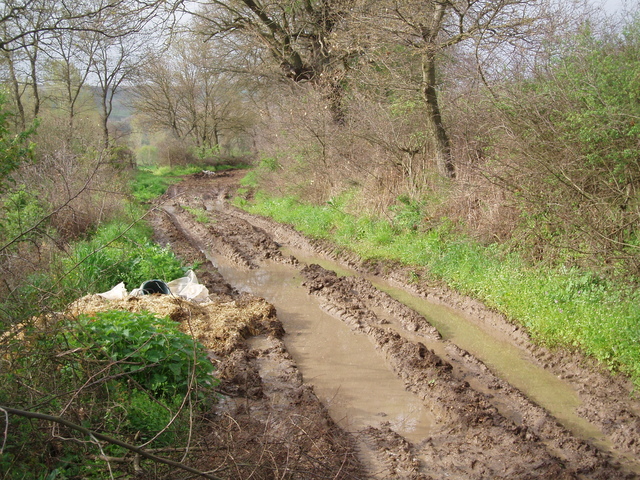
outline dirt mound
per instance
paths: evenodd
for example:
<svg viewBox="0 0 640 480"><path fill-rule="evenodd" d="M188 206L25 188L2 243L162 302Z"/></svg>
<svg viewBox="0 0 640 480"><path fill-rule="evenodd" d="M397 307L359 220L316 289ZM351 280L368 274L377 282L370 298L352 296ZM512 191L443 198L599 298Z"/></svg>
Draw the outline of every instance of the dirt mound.
<svg viewBox="0 0 640 480"><path fill-rule="evenodd" d="M168 317L179 323L180 330L191 335L199 341L209 350L219 355L228 354L241 345L242 341L250 336L264 334L280 337L284 334L282 326L277 319L274 307L261 298L245 296L230 302L212 302L197 304L168 295L158 295L133 296L120 300L107 300L98 295L91 295L80 298L69 306L68 313L75 316L83 314L88 315L109 310L118 310L134 312L150 312L163 317Z"/></svg>

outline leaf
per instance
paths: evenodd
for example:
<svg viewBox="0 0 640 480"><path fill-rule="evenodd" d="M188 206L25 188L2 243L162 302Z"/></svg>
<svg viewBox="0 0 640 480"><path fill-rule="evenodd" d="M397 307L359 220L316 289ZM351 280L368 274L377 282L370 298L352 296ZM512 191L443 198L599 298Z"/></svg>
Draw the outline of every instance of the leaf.
<svg viewBox="0 0 640 480"><path fill-rule="evenodd" d="M183 369L183 364L181 363L172 363L166 366L172 371L172 372L176 377L180 377Z"/></svg>

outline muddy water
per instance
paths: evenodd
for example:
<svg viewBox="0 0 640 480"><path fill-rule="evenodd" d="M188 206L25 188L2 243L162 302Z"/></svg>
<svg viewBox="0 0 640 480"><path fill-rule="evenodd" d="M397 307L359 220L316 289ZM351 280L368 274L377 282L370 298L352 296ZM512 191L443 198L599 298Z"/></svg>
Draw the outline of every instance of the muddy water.
<svg viewBox="0 0 640 480"><path fill-rule="evenodd" d="M220 258L209 258L216 266L227 282L240 291L245 291L264 298L276 307L278 316L288 333L283 340L303 375L305 382L313 385L317 395L327 407L332 418L344 429L354 432L369 426L390 425L393 430L411 441L418 442L426 438L435 421L417 397L406 391L402 381L392 373L367 337L351 331L347 325L324 312L316 299L308 295L294 267L270 262L256 270L242 270Z"/></svg>
<svg viewBox="0 0 640 480"><path fill-rule="evenodd" d="M575 413L581 403L575 390L567 383L534 363L527 353L501 338L500 332L483 329L455 313L452 309L431 303L423 298L391 285L375 277L367 277L374 286L423 316L437 329L445 341L449 341L472 354L490 368L492 372L515 387L537 404L545 409L569 430L579 437L593 442L606 450L611 450L612 446L599 429ZM283 253L295 256L301 263L315 263L340 275L358 275L357 273L327 259L309 255L287 247ZM446 358L443 343L430 341L402 331L402 327L394 329L411 340L419 340L442 356Z"/></svg>
<svg viewBox="0 0 640 480"><path fill-rule="evenodd" d="M544 408L570 430L580 437L604 443L604 436L598 429L577 415L575 411L581 404L577 394L570 385L532 362L522 350L469 322L445 307L432 304L403 290L376 282L376 287L423 315L441 334L444 340L449 340L483 361L492 371L515 387L536 403Z"/></svg>

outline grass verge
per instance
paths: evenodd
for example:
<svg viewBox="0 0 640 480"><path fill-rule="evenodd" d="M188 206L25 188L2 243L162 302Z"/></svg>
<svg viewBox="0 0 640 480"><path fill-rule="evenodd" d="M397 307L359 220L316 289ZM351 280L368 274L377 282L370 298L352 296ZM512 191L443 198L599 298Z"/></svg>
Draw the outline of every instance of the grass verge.
<svg viewBox="0 0 640 480"><path fill-rule="evenodd" d="M146 166L138 169L134 179L131 184L132 193L135 199L140 202L145 202L150 200L163 194L169 186L180 181L182 176L192 174L200 171L204 168L200 166L186 166L173 168L167 167Z"/></svg>

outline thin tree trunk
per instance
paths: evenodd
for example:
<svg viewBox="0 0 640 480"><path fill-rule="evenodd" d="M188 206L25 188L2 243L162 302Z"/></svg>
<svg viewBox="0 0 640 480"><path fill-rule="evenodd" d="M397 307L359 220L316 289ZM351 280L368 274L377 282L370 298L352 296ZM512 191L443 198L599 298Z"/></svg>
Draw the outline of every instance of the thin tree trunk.
<svg viewBox="0 0 640 480"><path fill-rule="evenodd" d="M39 43L38 39L34 39L34 45L33 52L31 52L27 49L28 54L29 58L30 68L31 84L33 96L33 117L38 119L41 104L39 87L38 82L38 68L37 63L39 48Z"/></svg>
<svg viewBox="0 0 640 480"><path fill-rule="evenodd" d="M22 101L22 95L21 95L19 82L15 70L13 60L9 52L5 52L5 56L7 60L12 87L14 94L16 105L19 115L19 126L22 130L26 130L26 119L24 107Z"/></svg>
<svg viewBox="0 0 640 480"><path fill-rule="evenodd" d="M111 99L107 98L108 92L106 88L105 88L102 93L101 105L102 109L101 122L104 149L107 150L110 148L110 138L108 124L111 111Z"/></svg>
<svg viewBox="0 0 640 480"><path fill-rule="evenodd" d="M423 56L422 65L423 82L422 89L422 94L426 109L426 114L427 134L431 141L433 148L437 167L440 174L448 178L455 178L455 170L452 158L450 140L442 122L441 114L438 102L436 87L436 71L434 54L430 52L426 52Z"/></svg>

